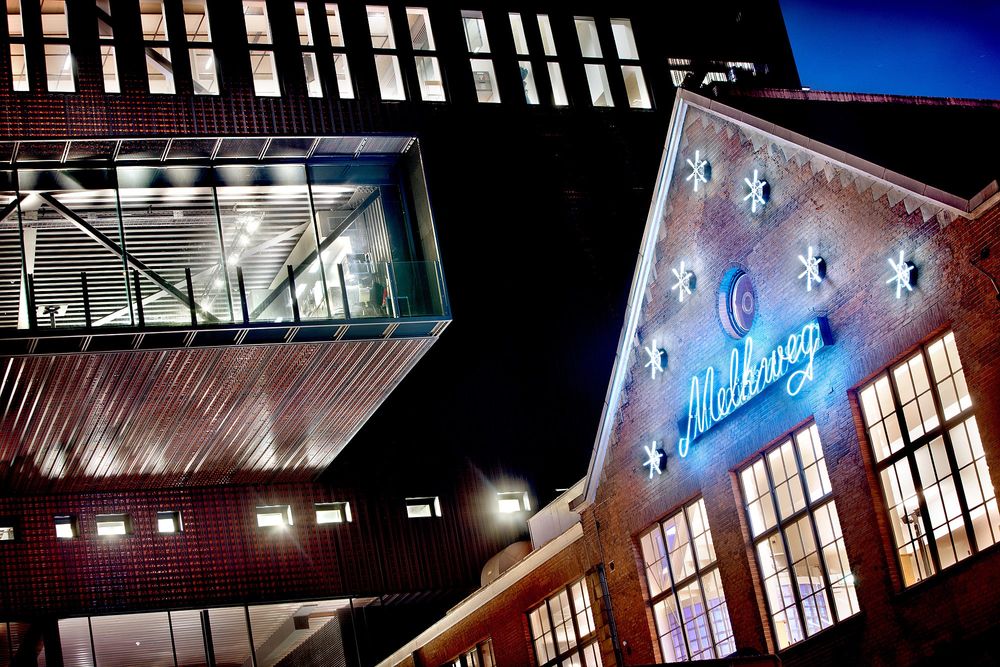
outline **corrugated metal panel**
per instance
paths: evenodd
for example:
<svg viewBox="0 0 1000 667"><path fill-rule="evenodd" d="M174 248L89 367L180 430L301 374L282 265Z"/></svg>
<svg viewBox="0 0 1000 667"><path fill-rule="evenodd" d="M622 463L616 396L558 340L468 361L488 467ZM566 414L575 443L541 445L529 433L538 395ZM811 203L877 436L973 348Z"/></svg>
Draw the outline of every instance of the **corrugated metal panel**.
<svg viewBox="0 0 1000 667"><path fill-rule="evenodd" d="M307 480L326 467L435 339L403 339L308 344L46 356L0 360L0 484L11 493L36 493Z"/></svg>

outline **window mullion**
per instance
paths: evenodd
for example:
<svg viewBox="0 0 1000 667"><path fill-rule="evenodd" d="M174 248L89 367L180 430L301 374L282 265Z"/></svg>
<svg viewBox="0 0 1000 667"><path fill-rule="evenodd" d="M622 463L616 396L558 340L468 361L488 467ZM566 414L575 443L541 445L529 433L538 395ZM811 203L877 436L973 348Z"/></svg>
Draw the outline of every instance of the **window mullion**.
<svg viewBox="0 0 1000 667"><path fill-rule="evenodd" d="M678 618L678 624L681 630L685 651L690 661L690 643L688 637L681 604L681 600L678 591L678 586L675 582L675 578L672 567L669 545L662 521L657 524L662 537L665 550L665 560L670 581L671 592L674 598L674 604ZM669 635L669 628L666 633Z"/></svg>
<svg viewBox="0 0 1000 667"><path fill-rule="evenodd" d="M799 617L799 629L804 640L806 636L804 607L795 577L794 567L791 561L791 553L784 529L785 520L780 517L780 505L777 498L774 482L767 457L767 451L761 455L766 476L768 481L769 491L774 506L778 531L785 551L786 569L788 573L795 602ZM772 615L772 629L773 627L773 613ZM794 440L791 445L794 447ZM778 582L780 588L780 578Z"/></svg>
<svg viewBox="0 0 1000 667"><path fill-rule="evenodd" d="M713 655L719 657L716 653L717 639L716 641L715 630L712 625L708 607L708 601L703 585L701 568L698 559L697 550L687 512L687 507L682 507L681 513L690 541L694 565L694 578L697 582L699 591L702 599L706 625L708 629ZM690 648L689 650L689 660L690 658Z"/></svg>

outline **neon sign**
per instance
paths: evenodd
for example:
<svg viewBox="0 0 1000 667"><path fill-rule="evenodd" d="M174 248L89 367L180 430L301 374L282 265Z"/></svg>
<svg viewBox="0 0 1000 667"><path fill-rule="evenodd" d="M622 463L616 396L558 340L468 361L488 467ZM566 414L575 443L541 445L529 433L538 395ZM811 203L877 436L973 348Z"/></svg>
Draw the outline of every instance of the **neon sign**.
<svg viewBox="0 0 1000 667"><path fill-rule="evenodd" d="M693 441L772 385L787 377L785 387L789 396L796 396L807 382L814 380L814 357L817 351L833 342L826 319L821 317L806 323L800 330L789 335L785 341L757 360L753 361L753 340L748 335L744 340L742 355L738 347L730 353L729 384L716 390L714 367L704 369L701 382L698 375L692 376L688 412L680 422L681 435L678 445L679 456L685 457Z"/></svg>

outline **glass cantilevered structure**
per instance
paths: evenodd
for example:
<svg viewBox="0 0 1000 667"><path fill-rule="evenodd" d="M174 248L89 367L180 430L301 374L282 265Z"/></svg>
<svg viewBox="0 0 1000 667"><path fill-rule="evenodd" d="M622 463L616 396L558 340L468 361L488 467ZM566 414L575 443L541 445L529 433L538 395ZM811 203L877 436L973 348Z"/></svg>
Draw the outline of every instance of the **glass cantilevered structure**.
<svg viewBox="0 0 1000 667"><path fill-rule="evenodd" d="M4 275L0 277L0 348L6 354L88 351L342 339L405 337L439 334L450 317L416 142L409 137L282 137L260 138L22 142L13 146L9 168L0 170L0 250Z"/></svg>

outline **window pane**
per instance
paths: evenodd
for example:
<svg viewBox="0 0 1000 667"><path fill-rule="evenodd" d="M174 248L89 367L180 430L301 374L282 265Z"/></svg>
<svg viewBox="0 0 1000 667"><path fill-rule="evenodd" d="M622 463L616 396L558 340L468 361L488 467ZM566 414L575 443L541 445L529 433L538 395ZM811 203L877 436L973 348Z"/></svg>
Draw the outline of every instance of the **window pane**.
<svg viewBox="0 0 1000 667"><path fill-rule="evenodd" d="M214 53L213 49L193 49L189 51L195 95L219 95L219 88Z"/></svg>
<svg viewBox="0 0 1000 667"><path fill-rule="evenodd" d="M618 56L620 59L631 60L636 60L639 58L635 42L630 20L626 19L611 19L610 22Z"/></svg>
<svg viewBox="0 0 1000 667"><path fill-rule="evenodd" d="M342 31L338 5L333 3L327 3L325 6L327 23L332 46L337 47L342 47L345 45Z"/></svg>
<svg viewBox="0 0 1000 667"><path fill-rule="evenodd" d="M182 3L184 15L187 40L190 42L206 42L211 40L209 21L208 17L206 4L205 0L186 0Z"/></svg>
<svg viewBox="0 0 1000 667"><path fill-rule="evenodd" d="M555 62L549 62L547 64L552 90L552 102L553 106L568 106L568 100L565 89L561 72L560 64Z"/></svg>
<svg viewBox="0 0 1000 667"><path fill-rule="evenodd" d="M403 87L402 78L398 58L392 55L376 54L374 58L379 81L380 92L383 100L405 100L405 93Z"/></svg>
<svg viewBox="0 0 1000 667"><path fill-rule="evenodd" d="M312 36L312 31L307 2L295 2L295 13L300 45L309 46L315 44Z"/></svg>
<svg viewBox="0 0 1000 667"><path fill-rule="evenodd" d="M372 42L372 46L377 49L395 49L394 35L391 23L388 6L373 6L369 5L367 8L367 16ZM383 99L403 99L401 98L386 98L383 94Z"/></svg>
<svg viewBox="0 0 1000 667"><path fill-rule="evenodd" d="M425 101L446 101L440 67L436 57L428 56L415 56L415 62L421 94L421 99Z"/></svg>
<svg viewBox="0 0 1000 667"><path fill-rule="evenodd" d="M528 61L519 61L519 70L526 102L530 105L535 105L539 104L539 99L531 63Z"/></svg>
<svg viewBox="0 0 1000 667"><path fill-rule="evenodd" d="M543 51L546 56L554 56L558 55L555 45L549 17L544 14L539 14L537 18L543 46Z"/></svg>
<svg viewBox="0 0 1000 667"><path fill-rule="evenodd" d="M10 46L10 51L12 75L12 88L16 91L28 91L30 87L25 55L25 46L22 44L12 43Z"/></svg>
<svg viewBox="0 0 1000 667"><path fill-rule="evenodd" d="M169 48L153 48L147 47L145 51L149 93L171 94L175 93L173 72Z"/></svg>
<svg viewBox="0 0 1000 667"><path fill-rule="evenodd" d="M98 667L125 664L159 666L173 665L173 651L168 616L166 612L142 613L112 616L95 616L90 619L92 628L94 649ZM130 641L121 641L122 637L127 637Z"/></svg>
<svg viewBox="0 0 1000 667"><path fill-rule="evenodd" d="M104 86L105 93L119 93L121 92L114 46L107 46L101 45L101 56Z"/></svg>
<svg viewBox="0 0 1000 667"><path fill-rule="evenodd" d="M463 11L462 13L466 42L470 53L490 53L490 48L482 11Z"/></svg>
<svg viewBox="0 0 1000 667"><path fill-rule="evenodd" d="M599 58L603 57L596 26L594 19L590 18L575 18L575 24L580 44L582 56L585 58Z"/></svg>
<svg viewBox="0 0 1000 667"><path fill-rule="evenodd" d="M435 46L429 18L429 11L425 8L407 8L406 10L412 46L416 50L434 50Z"/></svg>
<svg viewBox="0 0 1000 667"><path fill-rule="evenodd" d="M630 108L637 108L646 109L651 108L651 102L649 97L641 67L637 66L622 66L622 72L625 83L626 92Z"/></svg>
<svg viewBox="0 0 1000 667"><path fill-rule="evenodd" d="M519 13L510 13L509 16L515 47L516 54L521 55L528 55L529 53L522 17Z"/></svg>
<svg viewBox="0 0 1000 667"><path fill-rule="evenodd" d="M47 89L51 92L75 92L75 83L73 69L73 59L68 45L60 44L46 44L44 48L47 78Z"/></svg>
<svg viewBox="0 0 1000 667"><path fill-rule="evenodd" d="M8 28L8 37L23 37L23 24L21 12L21 5L20 0L8 0L6 5Z"/></svg>
<svg viewBox="0 0 1000 667"><path fill-rule="evenodd" d="M272 40L268 19L266 4L264 0L243 0L243 11L248 43L252 45L260 44L264 45L271 44Z"/></svg>
<svg viewBox="0 0 1000 667"><path fill-rule="evenodd" d="M339 95L341 99L354 99L354 93L346 54L334 54L333 56Z"/></svg>
<svg viewBox="0 0 1000 667"><path fill-rule="evenodd" d="M304 71L308 95L310 97L322 97L322 88L318 70L316 54L312 52L305 52L302 54Z"/></svg>
<svg viewBox="0 0 1000 667"><path fill-rule="evenodd" d="M670 662L677 662L687 660L686 644L681 630L680 615L677 610L676 599L672 594L666 598L654 604L653 609L655 622L660 639L661 650L665 661Z"/></svg>
<svg viewBox="0 0 1000 667"><path fill-rule="evenodd" d="M591 102L596 107L609 107L613 106L610 89L605 66L602 64L593 64L589 63L585 65L585 71L587 79Z"/></svg>
<svg viewBox="0 0 1000 667"><path fill-rule="evenodd" d="M253 74L255 94L259 96L280 96L280 89L276 70L275 57L273 51L250 51L251 66Z"/></svg>
<svg viewBox="0 0 1000 667"><path fill-rule="evenodd" d="M43 36L47 38L65 38L69 36L68 31L68 24L66 12L66 4L65 0L44 0L40 2L41 8L41 19Z"/></svg>
<svg viewBox="0 0 1000 667"><path fill-rule="evenodd" d="M481 103L500 103L500 98L499 92L496 87L494 67L491 60L479 59L470 60L478 101Z"/></svg>
<svg viewBox="0 0 1000 667"><path fill-rule="evenodd" d="M166 41L168 37L163 4L162 0L152 0L154 1L140 3L141 20L143 29L143 38L147 41Z"/></svg>

